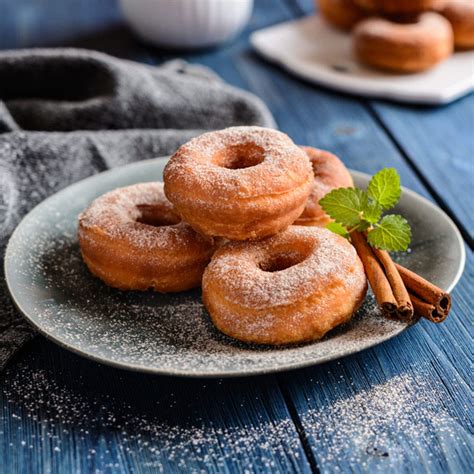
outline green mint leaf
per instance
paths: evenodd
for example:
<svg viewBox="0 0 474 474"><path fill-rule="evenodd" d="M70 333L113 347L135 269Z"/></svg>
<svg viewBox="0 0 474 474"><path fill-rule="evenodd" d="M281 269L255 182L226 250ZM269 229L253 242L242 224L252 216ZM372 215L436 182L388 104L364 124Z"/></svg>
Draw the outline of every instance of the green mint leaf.
<svg viewBox="0 0 474 474"><path fill-rule="evenodd" d="M398 201L401 193L400 178L397 172L394 168L384 168L374 175L370 180L367 191L369 196L385 209L391 209Z"/></svg>
<svg viewBox="0 0 474 474"><path fill-rule="evenodd" d="M366 192L356 188L339 188L333 190L321 199L319 203L325 212L338 223L348 226L354 226L361 222L361 215L368 203L368 197Z"/></svg>
<svg viewBox="0 0 474 474"><path fill-rule="evenodd" d="M386 215L380 222L375 229L368 232L367 239L370 245L388 251L403 251L407 249L411 239L411 229L406 219L399 215Z"/></svg>
<svg viewBox="0 0 474 474"><path fill-rule="evenodd" d="M326 226L327 229L343 237L348 238L349 234L344 226L338 223L334 222L329 222Z"/></svg>
<svg viewBox="0 0 474 474"><path fill-rule="evenodd" d="M373 224L377 223L381 217L383 208L376 202L374 201L368 201L368 202L363 212L363 219L368 222L368 223Z"/></svg>

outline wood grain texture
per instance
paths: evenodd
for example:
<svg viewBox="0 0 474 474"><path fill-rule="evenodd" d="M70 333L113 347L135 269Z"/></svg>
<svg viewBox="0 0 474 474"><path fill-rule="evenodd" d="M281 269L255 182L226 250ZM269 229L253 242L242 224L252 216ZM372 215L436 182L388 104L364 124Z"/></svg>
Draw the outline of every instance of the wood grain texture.
<svg viewBox="0 0 474 474"><path fill-rule="evenodd" d="M36 47L45 47L62 45L80 37L86 37L117 25L122 19L116 0L99 0L94 2L89 0L75 0L71 1L57 0L0 0L0 45L0 49Z"/></svg>
<svg viewBox="0 0 474 474"><path fill-rule="evenodd" d="M367 106L380 122L385 130L397 145L404 156L428 189L435 200L458 224L469 246L473 249L474 237L474 192L473 188L474 178L474 92L448 105L442 106L424 106L401 104L380 100L367 100ZM316 3L312 0L287 0L296 7L301 15L313 13Z"/></svg>
<svg viewBox="0 0 474 474"><path fill-rule="evenodd" d="M470 353L472 345L472 321L465 317L473 311L461 306L472 297L466 294L474 286L473 259L470 253L468 267L460 283L453 292L453 299L457 303L446 323L438 326L422 321L395 339L357 355L323 366L307 369L279 377L297 413L321 472L468 472L473 452L472 421L472 378L470 374Z"/></svg>
<svg viewBox="0 0 474 474"><path fill-rule="evenodd" d="M253 379L197 380L156 377L117 370L88 361L65 351L38 337L19 359L2 377L0 398L3 408L0 418L0 453L5 473L18 472L139 472L259 472L264 471L291 472L311 472L275 377L263 377L258 384Z"/></svg>
<svg viewBox="0 0 474 474"><path fill-rule="evenodd" d="M400 149L406 156L413 167L429 187L436 200L457 222L472 249L474 241L474 130L474 94L470 94L450 105L436 108L407 107L380 101L372 101L370 105L383 124L389 131L395 141L400 144Z"/></svg>
<svg viewBox="0 0 474 474"><path fill-rule="evenodd" d="M422 322L392 341L367 351L329 364L285 374L241 380L193 381L147 376L119 371L84 360L38 338L1 378L0 458L6 472L158 472L163 471L250 472L468 472L472 455L471 377L473 257L469 252L466 272L453 293L453 312L444 324L437 326ZM257 0L251 23L240 40L216 50L180 55L189 60L210 66L227 81L256 93L268 104L280 127L299 143L327 148L342 157L348 166L372 173L385 166L395 166L401 174L403 184L430 198L437 178L427 160L442 165L437 146L443 145L441 133L430 146L429 134L417 142L414 130L423 131L422 124L429 122L430 135L443 124L443 109L420 108L374 103L340 94L302 82L256 56L249 48L248 33L252 30L294 18L313 8L311 0ZM88 46L155 65L174 55L139 43L117 22L120 17L113 0L71 0L67 14L62 6L56 7L54 19L45 19L44 6L54 8L60 1L0 0L0 26L8 19L14 25L0 30L0 48L39 44ZM446 116L454 121L448 127L450 140L463 142L455 170L466 165L466 132L469 103L454 103ZM446 181L445 205L464 224L470 211L464 203L455 204L457 188L449 177ZM66 25L63 36L53 29L56 22Z"/></svg>
<svg viewBox="0 0 474 474"><path fill-rule="evenodd" d="M323 472L378 472L387 470L397 472L467 472L473 447L472 430L470 363L469 349L472 345L472 289L474 285L472 255L469 250L465 274L453 293L455 304L451 315L444 325L436 326L423 321L396 339L358 355L330 364L279 377L284 392L288 390L287 400L293 403L319 469ZM371 104L363 105L353 115L366 126L373 127L360 143L350 137L347 150L343 146L344 139L327 132L327 126L333 122L327 111L346 118L348 131L361 129L350 120L351 114L347 109L336 111L342 102L338 96L338 105L325 103L333 95L309 84L303 98L292 100L294 88L283 84L290 102L299 105L292 109L292 117L307 117L289 133L294 137L308 133L308 127L301 126L306 120L314 126L314 136L305 138L306 143L328 148L341 156L349 166L371 172L371 166L396 166L404 184L427 196L428 191L414 175L412 165L403 160L404 134L392 135L391 122L383 123L391 135L381 133L379 128L363 116L371 114ZM469 122L469 113L460 100L450 107L458 106L458 114ZM464 144L472 139L465 127L457 127L459 138ZM441 110L425 107L422 115L428 120L434 115L442 116ZM425 142L425 148L430 150L432 161L445 152ZM404 111L400 123L413 108L386 104L390 108ZM450 168L449 172L464 183L465 177ZM447 178L449 192L455 193L456 185ZM323 133L317 125L322 111ZM427 167L420 165L419 171L425 178ZM464 158L463 165L468 168L471 160ZM353 108L357 107L354 100L347 99ZM303 2L306 9L313 8L308 2ZM269 88L260 91L268 94Z"/></svg>
<svg viewBox="0 0 474 474"><path fill-rule="evenodd" d="M112 370L78 358L38 338L29 350L26 359L21 359L2 376L1 393L2 412L0 438L0 459L5 460L0 469L6 472L259 472L309 472L310 468L295 427L275 378L262 378L259 384L246 380L204 382L149 377ZM99 28L89 28L87 22L75 25L61 8L54 10L55 3L48 4L54 13L48 22L44 21L45 8L25 2L19 8L11 9L9 18L18 27L0 37L2 47L29 47L37 45L70 45L95 48L148 63L161 62L173 56L144 46L135 40L119 26L110 31L109 26L118 15L114 2L73 1L78 18L89 14L92 25L102 18ZM26 37L19 38L19 28L25 11L38 21ZM64 20L68 34L58 40L58 32L53 32L51 22L60 23ZM118 51L115 42L107 39L110 32L113 38L122 37ZM6 12L11 5L1 2L0 12Z"/></svg>

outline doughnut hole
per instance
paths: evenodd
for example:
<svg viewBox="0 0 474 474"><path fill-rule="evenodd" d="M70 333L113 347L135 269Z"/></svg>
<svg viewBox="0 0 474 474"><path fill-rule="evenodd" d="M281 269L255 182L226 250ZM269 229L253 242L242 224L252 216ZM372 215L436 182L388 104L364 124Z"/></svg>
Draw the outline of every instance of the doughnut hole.
<svg viewBox="0 0 474 474"><path fill-rule="evenodd" d="M231 146L217 152L213 158L213 162L218 166L228 169L235 170L253 167L263 162L265 158L263 148L260 147L253 143L246 143Z"/></svg>
<svg viewBox="0 0 474 474"><path fill-rule="evenodd" d="M171 226L179 224L181 221L180 217L178 216L167 207L157 204L140 204L136 206L140 214L136 220L139 223L155 227L160 227Z"/></svg>
<svg viewBox="0 0 474 474"><path fill-rule="evenodd" d="M303 242L296 243L293 249L281 248L274 249L265 256L262 260L258 262L258 267L263 271L272 273L282 271L297 265L301 263L309 257L313 249L311 245L307 245Z"/></svg>
<svg viewBox="0 0 474 474"><path fill-rule="evenodd" d="M404 12L406 13L391 14L387 14L386 17L387 18L392 21L396 23L409 25L410 24L417 25L420 21L420 13L418 12Z"/></svg>
<svg viewBox="0 0 474 474"><path fill-rule="evenodd" d="M442 310L447 311L450 309L450 301L447 297L443 297L439 302L439 305Z"/></svg>

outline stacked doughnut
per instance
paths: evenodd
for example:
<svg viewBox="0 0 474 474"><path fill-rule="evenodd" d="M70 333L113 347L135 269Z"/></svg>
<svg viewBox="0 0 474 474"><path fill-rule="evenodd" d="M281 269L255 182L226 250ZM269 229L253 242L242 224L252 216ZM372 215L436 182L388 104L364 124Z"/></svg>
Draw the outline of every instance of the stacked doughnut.
<svg viewBox="0 0 474 474"><path fill-rule="evenodd" d="M256 127L235 127L202 135L181 146L168 162L164 171L164 183L143 183L114 190L98 198L80 215L78 235L83 258L90 271L110 286L130 290L153 289L162 292L182 291L202 285L203 301L216 327L227 335L245 342L268 344L287 344L319 339L334 327L349 320L364 299L367 287L364 269L353 247L343 238L321 227L330 221L318 204L319 199L333 188L353 185L350 175L339 159L328 152L295 145L287 135L277 131Z"/></svg>
<svg viewBox="0 0 474 474"><path fill-rule="evenodd" d="M369 66L385 70L404 73L412 73L426 70L436 65L451 55L454 48L462 50L474 48L474 1L470 0L317 0L321 14L328 22L337 28L352 32L354 53L361 62Z"/></svg>

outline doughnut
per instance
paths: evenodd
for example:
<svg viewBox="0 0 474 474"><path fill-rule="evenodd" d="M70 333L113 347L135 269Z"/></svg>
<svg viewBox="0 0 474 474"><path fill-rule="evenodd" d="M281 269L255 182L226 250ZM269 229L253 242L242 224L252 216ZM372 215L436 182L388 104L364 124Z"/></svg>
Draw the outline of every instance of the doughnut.
<svg viewBox="0 0 474 474"><path fill-rule="evenodd" d="M474 2L471 0L449 0L446 4L439 12L450 22L453 29L455 47L459 49L470 49L474 48Z"/></svg>
<svg viewBox="0 0 474 474"><path fill-rule="evenodd" d="M364 300L367 284L363 266L355 250L348 241L326 229L315 227L291 226L281 233L255 242L229 242L216 251L203 276L203 301L215 326L226 335L247 343L278 345L318 340L336 326L348 321Z"/></svg>
<svg viewBox="0 0 474 474"><path fill-rule="evenodd" d="M381 18L369 18L359 23L354 30L354 46L355 54L362 63L377 68L404 73L410 73L422 71L430 68L448 57L453 52L453 34L451 26L445 18L435 12L428 12L420 15L415 23L397 23Z"/></svg>
<svg viewBox="0 0 474 474"><path fill-rule="evenodd" d="M208 133L193 139L179 148L166 165L164 172L165 194L173 204L177 213L197 231L205 235L221 237L231 240L252 240L276 234L293 223L302 212L312 187L313 175L311 164L307 155L284 134L274 130L257 127L235 127Z"/></svg>
<svg viewBox="0 0 474 474"><path fill-rule="evenodd" d="M294 225L305 225L324 226L332 220L323 210L319 204L319 200L333 189L343 187L353 187L353 182L352 178L346 167L338 157L327 151L309 147L301 147L307 154L311 161L315 178L314 179L313 188L307 202L304 210L300 217L295 221Z"/></svg>
<svg viewBox="0 0 474 474"><path fill-rule="evenodd" d="M124 290L144 290L151 289L161 292L177 292L200 286L203 271L209 261L214 250L212 240L199 235L173 212L171 203L165 198L162 183L141 183L111 191L96 199L79 217L78 236L83 259L92 274L96 276L110 286Z"/></svg>
<svg viewBox="0 0 474 474"><path fill-rule="evenodd" d="M359 7L351 0L317 0L317 4L319 4L319 11L326 21L332 25L343 30L350 30L358 22L363 18L367 16L367 12Z"/></svg>
<svg viewBox="0 0 474 474"><path fill-rule="evenodd" d="M441 7L445 0L353 0L355 4L361 8L375 13L386 14L397 14L418 13L439 8Z"/></svg>

